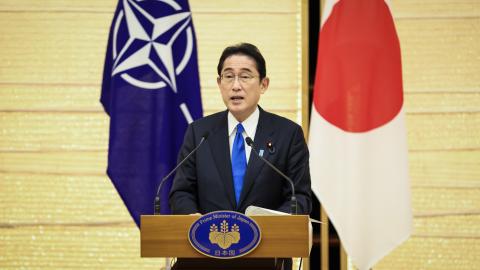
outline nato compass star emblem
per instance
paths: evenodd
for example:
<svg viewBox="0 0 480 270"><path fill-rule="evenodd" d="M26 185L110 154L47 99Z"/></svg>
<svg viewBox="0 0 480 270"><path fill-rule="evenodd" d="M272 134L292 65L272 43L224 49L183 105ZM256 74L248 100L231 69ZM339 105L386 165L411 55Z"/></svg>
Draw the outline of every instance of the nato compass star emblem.
<svg viewBox="0 0 480 270"><path fill-rule="evenodd" d="M194 42L193 39L193 31L191 25L191 12L182 12L182 7L172 0L156 0L156 2L160 2L167 5L175 11L167 16L155 17L139 4L145 1L135 0L123 0L123 9L119 11L117 16L114 20L114 27L112 43L113 65L111 76L118 75L128 83L136 87L146 89L155 90L163 88L168 85L176 94L178 90L176 82L176 76L180 74L186 66L192 54ZM180 61L175 62L172 47L178 37L185 33L186 35L183 56ZM135 69L149 67L155 79L152 81L150 75L149 80L135 72Z"/></svg>

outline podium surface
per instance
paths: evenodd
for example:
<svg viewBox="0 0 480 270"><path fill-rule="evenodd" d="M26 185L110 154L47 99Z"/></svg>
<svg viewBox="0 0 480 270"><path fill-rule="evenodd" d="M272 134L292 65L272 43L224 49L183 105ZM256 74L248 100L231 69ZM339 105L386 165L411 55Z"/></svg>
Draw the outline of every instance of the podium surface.
<svg viewBox="0 0 480 270"><path fill-rule="evenodd" d="M276 216L249 216L259 225L261 232L261 241L257 248L241 258L274 258L309 257L310 246L309 245L309 217L305 215L288 215ZM188 238L188 234L191 224L202 216L193 215L143 215L141 218L141 257L167 257L190 258L207 258L198 252L191 246Z"/></svg>

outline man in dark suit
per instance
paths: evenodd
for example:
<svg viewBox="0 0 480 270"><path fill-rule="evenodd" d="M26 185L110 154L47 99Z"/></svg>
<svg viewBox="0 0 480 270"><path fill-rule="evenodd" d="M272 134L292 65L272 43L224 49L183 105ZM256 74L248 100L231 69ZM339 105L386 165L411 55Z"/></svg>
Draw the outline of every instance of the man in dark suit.
<svg viewBox="0 0 480 270"><path fill-rule="evenodd" d="M288 119L267 112L258 106L258 101L269 85L269 79L266 75L265 59L254 45L243 43L225 49L221 55L217 69L218 74L217 83L227 110L200 119L189 125L179 156L180 161L199 144L202 138L207 135L207 139L194 155L189 158L177 171L170 194L170 203L173 214L206 213L219 210L230 210L244 213L248 206L253 205L285 212L290 212L291 185L261 160L243 140L249 136L254 142L254 147L260 154L293 180L295 187L299 214L309 214L311 210L311 192L309 166L309 154L301 127Z"/></svg>
<svg viewBox="0 0 480 270"><path fill-rule="evenodd" d="M267 112L258 106L259 98L269 87L269 79L266 75L265 59L254 45L244 43L225 48L217 66L218 77L217 82L227 110L200 119L189 125L179 155L179 161L185 157L206 137L204 143L177 171L170 194L170 206L174 214L184 214L205 213L221 210L230 210L244 213L248 206L253 205L290 213L291 185L261 160L244 141L248 137L253 138L255 148L261 156L268 160L281 171L293 180L295 187L298 214L309 214L311 210L311 183L309 169L309 154L301 127L288 119ZM200 263L215 265L221 269L220 261L182 259L177 262L173 269L197 269ZM277 267L283 265L282 269L291 269L291 258L272 263ZM247 260L238 258L241 269L247 268ZM253 265L258 268L258 259ZM269 266L269 259L263 260Z"/></svg>

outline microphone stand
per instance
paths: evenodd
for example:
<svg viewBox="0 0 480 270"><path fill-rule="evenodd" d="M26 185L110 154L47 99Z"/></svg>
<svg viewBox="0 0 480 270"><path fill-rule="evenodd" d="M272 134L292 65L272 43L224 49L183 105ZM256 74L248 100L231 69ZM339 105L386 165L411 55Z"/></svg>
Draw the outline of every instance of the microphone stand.
<svg viewBox="0 0 480 270"><path fill-rule="evenodd" d="M271 168L289 182L291 186L292 194L290 202L290 214L296 215L297 213L297 200L295 194L295 187L293 181L287 176L272 164L267 160L261 156L259 154L255 148L253 144L253 140L249 137L245 138L247 145L249 145L258 157L262 160Z"/></svg>
<svg viewBox="0 0 480 270"><path fill-rule="evenodd" d="M208 137L208 133L203 136L202 137L198 145L183 159L178 163L176 167L171 170L165 177L163 177L158 187L155 198L154 203L154 215L159 215L160 213L161 208L160 195L160 191L163 185L170 176L187 160L190 156L194 154L207 138Z"/></svg>

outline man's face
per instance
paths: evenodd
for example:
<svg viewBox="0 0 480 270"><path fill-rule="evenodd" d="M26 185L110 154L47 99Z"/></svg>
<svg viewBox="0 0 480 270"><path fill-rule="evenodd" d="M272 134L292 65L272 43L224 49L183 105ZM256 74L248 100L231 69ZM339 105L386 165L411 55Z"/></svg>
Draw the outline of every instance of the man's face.
<svg viewBox="0 0 480 270"><path fill-rule="evenodd" d="M251 57L244 55L232 55L225 59L221 73L221 77L217 79L217 83L221 92L223 100L228 109L235 117L240 122L242 122L255 111L261 95L267 90L269 82L269 78L264 78L261 82L255 61Z"/></svg>

